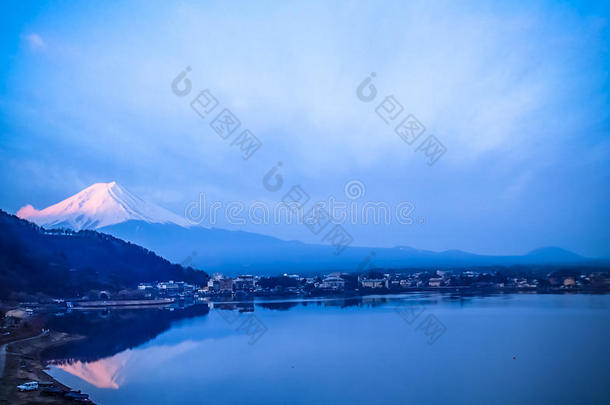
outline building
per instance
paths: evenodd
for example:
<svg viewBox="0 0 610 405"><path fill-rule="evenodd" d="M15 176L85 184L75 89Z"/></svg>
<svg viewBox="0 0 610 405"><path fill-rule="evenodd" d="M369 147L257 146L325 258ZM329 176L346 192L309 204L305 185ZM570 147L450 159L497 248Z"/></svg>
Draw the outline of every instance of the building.
<svg viewBox="0 0 610 405"><path fill-rule="evenodd" d="M198 286L194 285L184 282L182 286L182 292L186 293L187 294L191 294L195 292L198 288Z"/></svg>
<svg viewBox="0 0 610 405"><path fill-rule="evenodd" d="M336 276L328 276L320 283L319 287L323 289L338 290L344 290L345 282L342 277Z"/></svg>
<svg viewBox="0 0 610 405"><path fill-rule="evenodd" d="M161 282L157 283L157 289L160 295L171 297L173 296L177 296L180 292L180 286L172 281L168 281L170 282Z"/></svg>
<svg viewBox="0 0 610 405"><path fill-rule="evenodd" d="M564 279L563 284L564 287L575 287L576 285L575 279L572 277L568 277Z"/></svg>
<svg viewBox="0 0 610 405"><path fill-rule="evenodd" d="M440 287L443 279L441 278L430 278L428 284L431 287Z"/></svg>
<svg viewBox="0 0 610 405"><path fill-rule="evenodd" d="M210 279L207 285L208 291L213 293L215 292L219 292L220 290L220 282L216 279Z"/></svg>
<svg viewBox="0 0 610 405"><path fill-rule="evenodd" d="M233 286L236 291L253 291L255 286L254 276L250 275L239 275L233 282Z"/></svg>
<svg viewBox="0 0 610 405"><path fill-rule="evenodd" d="M229 278L222 278L218 280L219 284L219 289L221 293L224 293L233 292L233 279Z"/></svg>
<svg viewBox="0 0 610 405"><path fill-rule="evenodd" d="M9 318L22 319L26 317L27 315L26 311L23 309L14 309L10 310L5 313L5 317Z"/></svg>
<svg viewBox="0 0 610 405"><path fill-rule="evenodd" d="M389 280L387 279L370 279L362 278L364 279L360 279L360 283L361 287L366 288L381 289L385 288L389 288Z"/></svg>

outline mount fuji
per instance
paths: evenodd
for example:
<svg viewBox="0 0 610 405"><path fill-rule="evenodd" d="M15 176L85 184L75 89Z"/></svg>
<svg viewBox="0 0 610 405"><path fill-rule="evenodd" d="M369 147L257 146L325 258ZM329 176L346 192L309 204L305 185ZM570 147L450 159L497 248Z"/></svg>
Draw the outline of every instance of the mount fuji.
<svg viewBox="0 0 610 405"><path fill-rule="evenodd" d="M148 223L173 224L186 227L190 224L183 218L157 205L147 202L131 193L114 181L107 183L97 183L90 186L76 194L58 203L39 211L29 204L23 207L16 213L19 218L28 220L46 228L69 228L74 230L91 229L96 229L132 220L141 221Z"/></svg>
<svg viewBox="0 0 610 405"><path fill-rule="evenodd" d="M94 229L147 248L173 262L191 266L211 272L217 271L230 275L242 273L259 274L273 274L289 272L344 271L350 272L365 270L372 267L383 268L401 268L412 267L425 268L508 265L586 264L591 260L560 248L542 248L523 255L503 256L480 255L456 250L437 252L402 246L389 248L349 247L339 256L335 256L333 246L308 244L297 241L287 241L260 234L194 226L184 218L131 193L115 182L94 184L71 197L40 211L29 205L20 209L16 215L46 228Z"/></svg>

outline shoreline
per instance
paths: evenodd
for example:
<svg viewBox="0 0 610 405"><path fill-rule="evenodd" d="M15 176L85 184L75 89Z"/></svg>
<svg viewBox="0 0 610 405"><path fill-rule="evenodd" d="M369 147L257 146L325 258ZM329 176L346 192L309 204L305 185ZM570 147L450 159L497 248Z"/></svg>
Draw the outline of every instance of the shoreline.
<svg viewBox="0 0 610 405"><path fill-rule="evenodd" d="M51 331L47 335L42 334L31 336L3 344L2 348L6 350L4 356L4 374L0 381L0 404L21 405L36 403L37 404L52 404L56 405L75 404L73 400L60 396L41 395L41 390L27 392L19 392L15 387L28 381L51 382L54 386L67 391L71 390L69 387L59 382L46 372L46 368L40 357L42 351L51 347L62 345L85 338L81 336L77 336L64 333ZM93 405L93 402L86 402Z"/></svg>
<svg viewBox="0 0 610 405"><path fill-rule="evenodd" d="M406 290L374 290L350 292L330 292L309 295L293 294L248 294L240 296L222 295L213 295L202 298L202 302L210 302L215 304L248 303L299 302L304 301L360 299L375 297L392 297L426 295L449 295L469 297L474 296L509 295L517 294L532 295L603 295L610 294L610 290L590 289L536 289L532 288L512 289L496 289L453 287L437 287L435 288L417 288Z"/></svg>

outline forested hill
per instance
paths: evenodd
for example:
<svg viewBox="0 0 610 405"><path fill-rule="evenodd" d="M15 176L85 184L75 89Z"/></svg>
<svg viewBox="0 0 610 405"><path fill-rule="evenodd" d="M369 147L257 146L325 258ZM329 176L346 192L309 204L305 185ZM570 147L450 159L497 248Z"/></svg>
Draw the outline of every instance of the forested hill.
<svg viewBox="0 0 610 405"><path fill-rule="evenodd" d="M41 294L53 297L73 297L81 295L91 290L117 290L134 287L140 282L151 282L159 280L169 280L184 281L199 284L205 283L209 276L203 271L186 268L169 262L153 252L139 246L105 234L92 231L46 230L34 224L0 210L0 299L15 298L22 294Z"/></svg>

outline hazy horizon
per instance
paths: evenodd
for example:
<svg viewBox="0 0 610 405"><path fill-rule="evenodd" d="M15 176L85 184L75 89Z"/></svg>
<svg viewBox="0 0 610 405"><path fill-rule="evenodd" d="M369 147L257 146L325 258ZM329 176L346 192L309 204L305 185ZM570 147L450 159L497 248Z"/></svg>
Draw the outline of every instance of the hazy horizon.
<svg viewBox="0 0 610 405"><path fill-rule="evenodd" d="M184 218L171 212L174 217L167 217L168 213L161 206L162 211L157 218L148 219L144 218L113 218L114 212L105 212L106 208L97 200L100 196L89 197L82 199L77 198L88 191L94 189L98 190L110 187L119 188L120 192L128 192L130 197L140 198L131 193L121 185L114 181L106 183L96 183L74 195L48 207L38 208L28 204L23 207L15 214L20 218L33 222L44 227L50 227L46 224L55 217L66 219L66 213L62 211L74 204L73 200L77 197L76 203L80 206L84 203L90 206L78 210L77 213L87 215L87 211L91 209L100 210L98 218L111 222L90 224L92 219L85 219L85 226L63 222L58 225L51 225L50 228L71 228L76 230L87 229L100 230L105 233L105 227L122 223L128 220L160 222L165 221L171 224L183 227L202 226L208 228L214 228L218 225L216 221L212 222L206 217L206 221L196 222L187 215L188 207L184 214ZM214 218L221 221L226 220L225 227L229 228L233 225L239 229L242 225L236 221L252 222L260 220L260 213L253 207L260 208L263 203L259 201L249 205L243 204L240 214L227 217L222 216L230 214L230 206L239 202L232 201L227 205L219 207L220 213L216 210ZM275 206L268 207L270 214L269 222L275 225L282 225L288 217L281 215L286 213L280 200ZM526 251L506 256L518 256L550 249L556 249L571 250L556 246L537 246ZM300 221L294 225L304 226L303 219L296 214L290 217L293 221ZM212 211L210 202L205 202L208 211L205 215L209 215ZM368 220L374 219L374 212L366 212ZM362 245L351 244L348 246L359 247L371 247ZM589 257L589 259L607 259L604 257ZM139 209L136 207L131 207L127 212ZM324 242L317 241L312 243L324 245ZM420 249L416 246L407 246L411 248ZM468 252L466 253L482 254L478 252ZM399 247L405 245L396 245L391 247ZM450 251L458 249L448 249L445 251ZM122 201L121 204L129 204ZM202 208L198 208L200 213ZM78 214L72 214L73 217Z"/></svg>

